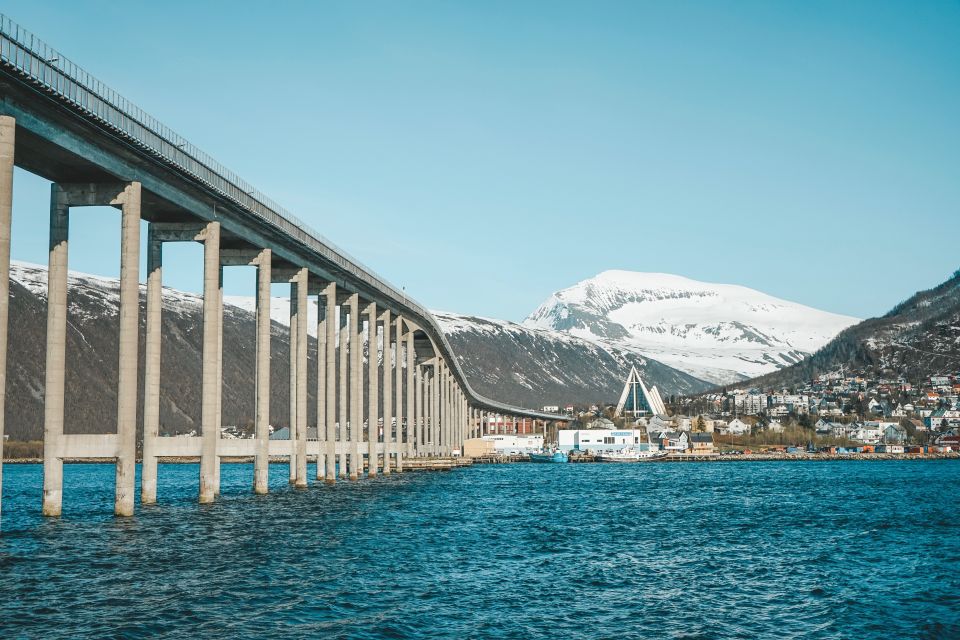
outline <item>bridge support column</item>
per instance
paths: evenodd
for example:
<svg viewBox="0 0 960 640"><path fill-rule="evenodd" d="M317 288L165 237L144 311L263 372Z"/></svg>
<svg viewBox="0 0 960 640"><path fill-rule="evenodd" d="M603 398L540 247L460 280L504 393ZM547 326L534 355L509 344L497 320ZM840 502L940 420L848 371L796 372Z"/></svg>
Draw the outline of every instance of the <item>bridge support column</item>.
<svg viewBox="0 0 960 640"><path fill-rule="evenodd" d="M50 221L50 244L48 274L44 433L43 516L60 516L62 509L62 461L60 455L63 432L64 410L65 361L67 300L69 204L66 192L54 183L52 187Z"/></svg>
<svg viewBox="0 0 960 640"><path fill-rule="evenodd" d="M43 514L47 516L60 516L62 509L62 474L67 300L69 209L73 206L115 206L121 208L121 253L119 357L115 508L115 515L132 516L135 490L135 453L138 333L139 325L139 232L141 193L140 182L119 184L104 184L52 185L51 196L48 289L46 375L44 426L44 481Z"/></svg>
<svg viewBox="0 0 960 640"><path fill-rule="evenodd" d="M378 322L376 303L372 302L364 309L368 319L368 357L367 378L368 388L367 392L368 402L367 415L368 465L368 473L370 477L375 477L378 473L378 454L379 390L379 363L377 326Z"/></svg>
<svg viewBox="0 0 960 640"><path fill-rule="evenodd" d="M443 361L438 356L439 377L439 398L440 402L439 413L437 448L437 455L441 457L445 455L445 449L447 444L446 433L447 424L449 419L448 408L448 384L446 367Z"/></svg>
<svg viewBox="0 0 960 640"><path fill-rule="evenodd" d="M394 380L395 386L396 447L395 454L395 468L397 472L402 472L402 464L404 449L407 444L404 438L404 427L406 412L404 397L405 363L406 362L403 349L403 321L401 316L397 315L394 328L395 340L395 376ZM409 442L412 438L412 426L408 421L406 425L407 433L406 437Z"/></svg>
<svg viewBox="0 0 960 640"><path fill-rule="evenodd" d="M416 370L416 364L413 327L410 323L406 323L405 355L406 359L406 398L405 402L407 423L406 444L405 454L414 455L414 446L417 447L416 455L421 455L422 445L422 437L419 430L423 412L422 405L422 394L417 401L416 390L419 385L419 374ZM402 468L399 454L398 456L398 469Z"/></svg>
<svg viewBox="0 0 960 640"><path fill-rule="evenodd" d="M217 328L216 353L216 378L218 382L216 386L216 415L215 422L217 435L218 449L213 471L214 497L220 497L221 466L219 456L219 449L220 431L223 424L222 418L223 364L223 273L222 262L218 266L218 274L217 313L219 320Z"/></svg>
<svg viewBox="0 0 960 640"><path fill-rule="evenodd" d="M429 383L430 383L429 391L431 404L430 409L430 454L434 456L438 455L439 451L439 425L442 418L440 414L440 402L439 398L440 380L438 359L434 358L434 365L431 370Z"/></svg>
<svg viewBox="0 0 960 640"><path fill-rule="evenodd" d="M393 444L393 420L394 416L393 401L393 347L391 335L391 313L388 309L382 313L383 329L383 443L383 474L388 476L391 472L391 455L395 448Z"/></svg>
<svg viewBox="0 0 960 640"><path fill-rule="evenodd" d="M297 288L298 280L296 276L290 279L289 314L288 328L289 366L289 394L288 398L289 408L289 433L290 447L288 473L288 481L290 485L294 485L297 477L298 428L297 410L298 406L298 379L297 375L298 353L297 343L299 335L297 325L299 317L297 308L299 299Z"/></svg>
<svg viewBox="0 0 960 640"><path fill-rule="evenodd" d="M296 350L291 349L291 356L293 363L295 386L290 390L295 402L295 421L291 415L291 425L295 424L296 440L290 443L295 454L294 485L298 488L307 488L307 373L308 351L307 333L308 315L307 298L309 282L309 275L306 267L298 270L291 285L291 293L295 294L296 318L296 334L295 338ZM295 301L291 295L291 307ZM291 342L295 341L291 331Z"/></svg>
<svg viewBox="0 0 960 640"><path fill-rule="evenodd" d="M316 395L317 451L315 479L322 482L325 478L325 462L327 450L327 443L325 426L326 422L326 325L325 302L325 289L317 295L317 324L316 328L317 350L317 380Z"/></svg>
<svg viewBox="0 0 960 640"><path fill-rule="evenodd" d="M139 264L141 208L141 186L138 181L127 185L117 200L121 205L121 256L119 321L118 410L117 419L118 451L116 469L115 515L120 516L133 516L136 488L136 446L138 382L139 314Z"/></svg>
<svg viewBox="0 0 960 640"><path fill-rule="evenodd" d="M10 251L15 143L15 119L8 116L0 116L0 515L2 515L2 484L5 398L8 331Z"/></svg>
<svg viewBox="0 0 960 640"><path fill-rule="evenodd" d="M162 242L155 237L155 225L151 223L148 234L146 321L144 385L144 423L141 480L141 505L156 504L157 492L158 459L156 453L156 439L159 435L160 391L162 332Z"/></svg>
<svg viewBox="0 0 960 640"><path fill-rule="evenodd" d="M443 440L443 456L450 457L452 450L452 438L456 419L455 412L455 405L453 396L454 390L451 372L449 367L444 363L444 375L446 380L445 391L445 414Z"/></svg>
<svg viewBox="0 0 960 640"><path fill-rule="evenodd" d="M350 379L351 383L350 424L350 480L357 480L362 474L362 458L360 452L360 442L362 438L363 428L362 410L363 392L362 383L363 379L362 362L361 325L359 321L359 294L354 294L349 297L350 329Z"/></svg>
<svg viewBox="0 0 960 640"><path fill-rule="evenodd" d="M215 500L217 471L219 465L218 446L220 426L216 421L220 413L218 405L220 400L219 388L221 384L219 363L222 316L221 298L220 237L220 223L215 221L207 224L201 235L204 243L203 330L201 408L202 441L201 449L199 503L211 503Z"/></svg>
<svg viewBox="0 0 960 640"><path fill-rule="evenodd" d="M323 297L325 305L325 330L326 338L323 358L326 371L326 382L324 392L326 396L325 409L326 466L325 473L325 483L330 484L335 483L336 473L336 443L337 439L336 426L336 349L337 329L336 298L336 284L331 282L327 286L324 291ZM322 357L318 354L318 361Z"/></svg>
<svg viewBox="0 0 960 640"><path fill-rule="evenodd" d="M254 493L259 494L267 494L269 490L269 443L270 397L271 318L270 314L271 304L270 287L272 280L272 250L264 249L256 260L257 268L256 327L256 381L255 436L257 441L254 468Z"/></svg>
<svg viewBox="0 0 960 640"><path fill-rule="evenodd" d="M349 327L347 313L349 308L340 304L338 337L339 345L339 408L338 412L339 420L338 428L340 445L339 462L339 477L347 477L347 465L349 441L348 415L350 387L349 382L350 378L348 357Z"/></svg>
<svg viewBox="0 0 960 640"><path fill-rule="evenodd" d="M451 407L452 409L451 396L452 386L450 382L450 378L449 369L444 361L442 365L442 399L443 405L441 411L441 455L445 457L449 455L450 431L452 415Z"/></svg>

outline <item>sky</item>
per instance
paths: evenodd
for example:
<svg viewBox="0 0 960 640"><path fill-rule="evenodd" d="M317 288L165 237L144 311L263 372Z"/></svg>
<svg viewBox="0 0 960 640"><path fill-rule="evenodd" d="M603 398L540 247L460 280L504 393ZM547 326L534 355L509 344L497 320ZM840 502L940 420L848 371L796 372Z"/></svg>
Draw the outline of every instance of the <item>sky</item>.
<svg viewBox="0 0 960 640"><path fill-rule="evenodd" d="M960 2L558 2L188 2L4 1L2 12L242 176L364 264L430 308L520 321L553 292L608 269L674 273L699 280L738 284L821 309L861 317L877 316L914 292L943 282L960 264ZM12 258L44 264L47 260L49 183L19 170L15 177ZM93 209L71 218L70 268L110 276L119 275L119 245L102 239L119 234L116 211ZM199 292L202 249L199 245L166 246L164 284ZM228 295L253 295L253 274L229 268L224 283Z"/></svg>

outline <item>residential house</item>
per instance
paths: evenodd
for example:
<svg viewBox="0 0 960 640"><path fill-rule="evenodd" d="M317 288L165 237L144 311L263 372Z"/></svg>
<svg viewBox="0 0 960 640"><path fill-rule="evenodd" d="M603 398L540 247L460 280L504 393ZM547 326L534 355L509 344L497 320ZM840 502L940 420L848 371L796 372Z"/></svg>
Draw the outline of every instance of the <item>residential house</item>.
<svg viewBox="0 0 960 640"><path fill-rule="evenodd" d="M883 436L884 443L891 443L902 444L906 442L907 436L906 430L898 424L888 424L884 427Z"/></svg>
<svg viewBox="0 0 960 640"><path fill-rule="evenodd" d="M704 432L694 432L689 435L689 445L688 452L697 455L711 455L715 453L713 435L712 433Z"/></svg>
<svg viewBox="0 0 960 640"><path fill-rule="evenodd" d="M727 424L721 431L721 433L729 435L740 436L751 433L751 426L738 418L735 418Z"/></svg>
<svg viewBox="0 0 960 640"><path fill-rule="evenodd" d="M688 449L690 433L682 431L663 431L658 434L657 439L660 445L660 450L684 452Z"/></svg>

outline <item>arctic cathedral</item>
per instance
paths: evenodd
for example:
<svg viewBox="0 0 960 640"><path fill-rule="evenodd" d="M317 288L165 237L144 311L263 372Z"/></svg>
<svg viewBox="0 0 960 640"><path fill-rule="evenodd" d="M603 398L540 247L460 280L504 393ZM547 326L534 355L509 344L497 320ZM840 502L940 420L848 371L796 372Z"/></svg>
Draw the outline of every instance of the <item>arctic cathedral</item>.
<svg viewBox="0 0 960 640"><path fill-rule="evenodd" d="M640 417L661 414L666 414L666 408L656 386L648 389L637 372L636 367L633 366L627 379L616 409L615 417Z"/></svg>

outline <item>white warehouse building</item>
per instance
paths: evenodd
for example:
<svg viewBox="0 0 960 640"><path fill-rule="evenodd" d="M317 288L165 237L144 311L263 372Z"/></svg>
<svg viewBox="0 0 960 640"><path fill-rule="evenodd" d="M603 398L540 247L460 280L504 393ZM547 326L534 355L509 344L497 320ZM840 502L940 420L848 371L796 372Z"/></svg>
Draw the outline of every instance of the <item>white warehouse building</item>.
<svg viewBox="0 0 960 640"><path fill-rule="evenodd" d="M558 448L563 452L576 451L604 451L631 448L638 450L647 450L649 446L646 431L637 429L583 429L579 430L558 430Z"/></svg>
<svg viewBox="0 0 960 640"><path fill-rule="evenodd" d="M522 454L540 451L543 447L544 443L543 435L507 435L487 435L482 437L482 441L492 441L493 445L494 453L500 455L509 455Z"/></svg>

